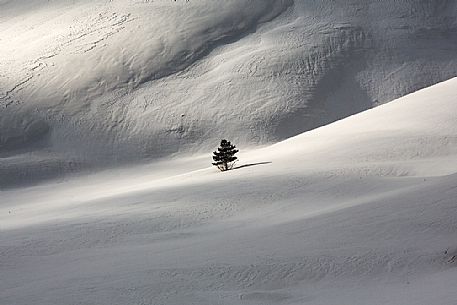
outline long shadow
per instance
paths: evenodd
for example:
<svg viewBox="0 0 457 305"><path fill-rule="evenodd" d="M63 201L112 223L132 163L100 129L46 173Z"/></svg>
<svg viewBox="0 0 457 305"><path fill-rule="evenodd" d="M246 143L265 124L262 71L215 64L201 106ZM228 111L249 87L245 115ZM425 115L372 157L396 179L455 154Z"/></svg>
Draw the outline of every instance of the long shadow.
<svg viewBox="0 0 457 305"><path fill-rule="evenodd" d="M261 165L271 164L273 162L258 162L260 163L256 163L246 164L234 167L233 170L237 169L241 169L242 168L254 166Z"/></svg>

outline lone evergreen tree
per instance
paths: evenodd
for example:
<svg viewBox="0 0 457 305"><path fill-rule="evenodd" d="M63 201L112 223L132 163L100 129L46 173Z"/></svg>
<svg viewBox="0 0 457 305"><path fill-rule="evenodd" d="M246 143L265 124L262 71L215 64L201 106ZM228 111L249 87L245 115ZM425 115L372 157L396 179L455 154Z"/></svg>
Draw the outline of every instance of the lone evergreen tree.
<svg viewBox="0 0 457 305"><path fill-rule="evenodd" d="M221 140L220 146L217 150L213 152L213 157L214 163L212 163L213 165L218 167L220 171L225 171L229 170L233 168L234 163L238 158L234 156L235 154L239 152L234 145L233 146L230 142L225 139Z"/></svg>

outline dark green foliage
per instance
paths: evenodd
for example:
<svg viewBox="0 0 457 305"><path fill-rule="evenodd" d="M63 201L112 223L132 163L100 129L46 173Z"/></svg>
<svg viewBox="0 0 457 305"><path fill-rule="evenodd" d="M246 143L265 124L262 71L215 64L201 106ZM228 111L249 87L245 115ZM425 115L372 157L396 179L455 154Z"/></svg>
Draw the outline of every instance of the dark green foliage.
<svg viewBox="0 0 457 305"><path fill-rule="evenodd" d="M229 170L233 168L234 163L238 158L234 156L235 154L239 152L236 148L235 145L233 145L228 141L224 139L224 140L221 141L220 146L217 150L213 152L213 157L214 163L212 163L213 165L218 167L221 171L225 171Z"/></svg>

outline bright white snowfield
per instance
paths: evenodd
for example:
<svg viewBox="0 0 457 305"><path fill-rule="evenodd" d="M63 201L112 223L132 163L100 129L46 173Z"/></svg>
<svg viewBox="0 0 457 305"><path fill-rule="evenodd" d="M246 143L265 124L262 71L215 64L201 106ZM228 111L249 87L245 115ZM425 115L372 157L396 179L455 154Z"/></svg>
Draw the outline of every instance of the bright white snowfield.
<svg viewBox="0 0 457 305"><path fill-rule="evenodd" d="M189 0L10 0L0 0L0 171L0 187L34 183L68 173L135 163L140 164L177 153L207 153L223 136L244 147L270 144L384 103L457 75L457 0Z"/></svg>
<svg viewBox="0 0 457 305"><path fill-rule="evenodd" d="M208 166L209 156L178 159L141 167L108 171L57 183L1 192L0 219L0 304L104 304L108 305L147 304L189 305L240 304L387 305L457 305L457 114L455 106L457 77L387 104L265 148L240 152L240 168L223 174Z"/></svg>
<svg viewBox="0 0 457 305"><path fill-rule="evenodd" d="M0 0L0 305L434 305L457 305L457 44L457 0L117 0ZM225 137L240 148L238 168L223 174L211 165L211 153Z"/></svg>

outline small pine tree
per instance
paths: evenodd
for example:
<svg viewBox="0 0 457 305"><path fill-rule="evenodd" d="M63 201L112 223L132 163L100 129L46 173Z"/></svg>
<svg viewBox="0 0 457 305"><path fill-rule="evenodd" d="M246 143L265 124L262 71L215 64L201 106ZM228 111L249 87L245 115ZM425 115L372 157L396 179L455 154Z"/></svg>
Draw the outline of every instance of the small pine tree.
<svg viewBox="0 0 457 305"><path fill-rule="evenodd" d="M234 156L235 154L239 152L234 145L233 146L230 142L225 139L221 140L220 146L217 151L213 151L213 157L214 163L212 163L213 165L218 167L220 171L225 171L229 170L233 168L234 163L238 158Z"/></svg>

